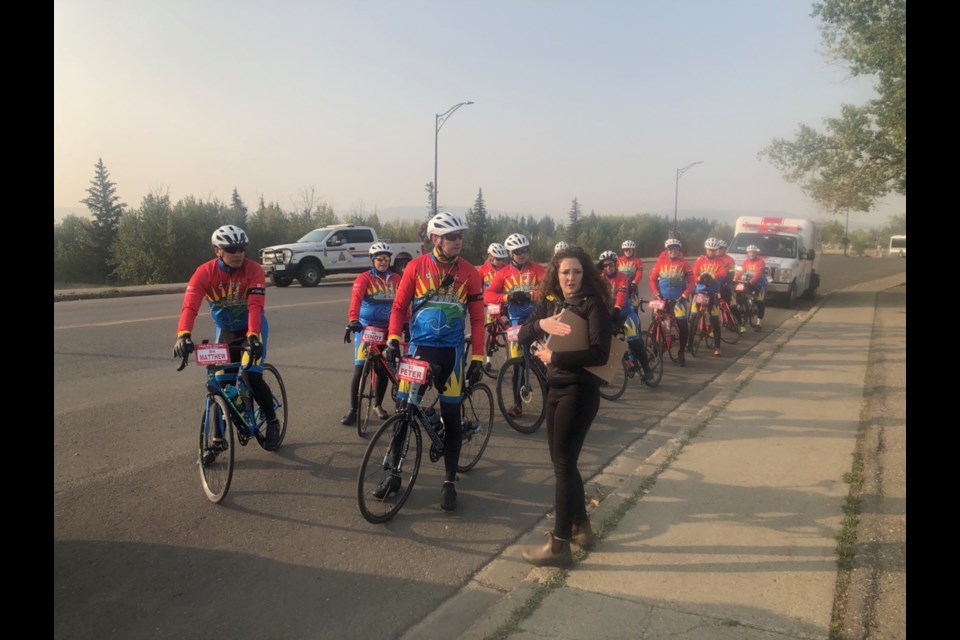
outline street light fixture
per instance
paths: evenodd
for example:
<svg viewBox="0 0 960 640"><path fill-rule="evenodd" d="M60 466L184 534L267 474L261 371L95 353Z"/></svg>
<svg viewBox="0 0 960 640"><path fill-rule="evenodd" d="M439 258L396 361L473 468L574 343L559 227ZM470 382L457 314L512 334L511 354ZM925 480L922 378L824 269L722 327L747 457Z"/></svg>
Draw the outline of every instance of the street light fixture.
<svg viewBox="0 0 960 640"><path fill-rule="evenodd" d="M678 186L680 177L693 166L699 164L703 163L703 161L696 161L676 170L675 193L674 231L674 237L678 238L677 204L678 202Z"/></svg>
<svg viewBox="0 0 960 640"><path fill-rule="evenodd" d="M474 101L466 101L455 105L442 114L435 114L435 154L432 208L432 216L437 214L438 199L437 178L438 152L438 134L443 125L446 121L456 110L465 105L473 105Z"/></svg>

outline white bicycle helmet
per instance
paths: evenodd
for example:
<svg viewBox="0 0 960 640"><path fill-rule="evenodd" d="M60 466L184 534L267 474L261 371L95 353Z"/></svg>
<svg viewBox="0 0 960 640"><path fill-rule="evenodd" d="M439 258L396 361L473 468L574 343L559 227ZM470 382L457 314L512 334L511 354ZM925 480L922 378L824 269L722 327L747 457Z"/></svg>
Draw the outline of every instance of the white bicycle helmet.
<svg viewBox="0 0 960 640"><path fill-rule="evenodd" d="M636 244L634 241L630 240L625 240L621 245L621 249L636 249Z"/></svg>
<svg viewBox="0 0 960 640"><path fill-rule="evenodd" d="M469 227L464 220L459 216L448 212L440 212L431 218L427 225L427 235L441 235L457 231L465 230Z"/></svg>
<svg viewBox="0 0 960 640"><path fill-rule="evenodd" d="M613 251L603 251L599 256L599 261L602 262L611 261L616 262L618 255Z"/></svg>
<svg viewBox="0 0 960 640"><path fill-rule="evenodd" d="M488 245L487 253L495 258L500 259L507 259L509 256L508 252L502 244L495 242Z"/></svg>
<svg viewBox="0 0 960 640"><path fill-rule="evenodd" d="M368 251L371 259L376 257L379 254L386 254L392 257L393 253L392 248L387 242L379 241L374 243L370 246Z"/></svg>
<svg viewBox="0 0 960 640"><path fill-rule="evenodd" d="M510 252L530 246L529 240L523 234L515 233L507 237L504 243L504 247Z"/></svg>
<svg viewBox="0 0 960 640"><path fill-rule="evenodd" d="M223 248L231 246L245 246L249 243L248 238L244 230L234 225L223 225L215 230L212 234L211 239L211 244L216 247Z"/></svg>
<svg viewBox="0 0 960 640"><path fill-rule="evenodd" d="M718 250L720 247L720 241L716 238L711 237L706 239L704 243L704 249L711 249Z"/></svg>
<svg viewBox="0 0 960 640"><path fill-rule="evenodd" d="M564 241L560 241L555 245L554 249L554 253L556 253L562 250L570 248L568 243Z"/></svg>
<svg viewBox="0 0 960 640"><path fill-rule="evenodd" d="M718 240L720 250L721 249L725 249L728 247L728 243L725 241L721 239Z"/></svg>
<svg viewBox="0 0 960 640"><path fill-rule="evenodd" d="M679 239L671 238L665 241L664 245L665 249L670 249L668 248L675 247L680 248L682 245Z"/></svg>
<svg viewBox="0 0 960 640"><path fill-rule="evenodd" d="M746 253L753 252L759 253L760 251L759 247L756 245L754 245L753 244L746 247Z"/></svg>

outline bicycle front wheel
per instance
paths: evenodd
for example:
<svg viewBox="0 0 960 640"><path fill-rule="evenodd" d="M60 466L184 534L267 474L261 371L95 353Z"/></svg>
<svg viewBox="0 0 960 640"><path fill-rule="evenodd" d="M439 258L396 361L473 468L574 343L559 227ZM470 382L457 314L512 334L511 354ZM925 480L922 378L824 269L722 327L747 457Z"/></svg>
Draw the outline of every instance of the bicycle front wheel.
<svg viewBox="0 0 960 640"><path fill-rule="evenodd" d="M257 441L265 450L274 451L280 448L285 437L288 420L288 408L287 393L282 379L276 367L271 364L264 364L263 369L263 380L272 392L275 413L279 424L277 445L269 450L265 445L266 420L261 410L258 409L255 416L256 420L255 431Z"/></svg>
<svg viewBox="0 0 960 640"><path fill-rule="evenodd" d="M688 346L691 354L697 356L701 342L703 342L706 335L704 324L707 320L704 313L701 310L692 315L689 325L689 335Z"/></svg>
<svg viewBox="0 0 960 640"><path fill-rule="evenodd" d="M614 367L614 371L613 376L610 381L602 384L599 389L599 393L602 398L612 401L616 400L622 396L627 388L628 380L627 370L628 366L626 359L626 355L621 360L620 367Z"/></svg>
<svg viewBox="0 0 960 640"><path fill-rule="evenodd" d="M721 307L720 316L722 328L721 337L722 342L730 344L734 344L739 341L741 336L740 329L740 324L737 320L730 307Z"/></svg>
<svg viewBox="0 0 960 640"><path fill-rule="evenodd" d="M368 359L364 363L358 388L357 399L357 420L356 425L358 437L364 438L368 428L372 421L372 409L375 402L375 396L376 378L372 361Z"/></svg>
<svg viewBox="0 0 960 640"><path fill-rule="evenodd" d="M481 382L471 385L462 400L462 427L461 447L457 470L461 472L467 472L475 466L482 456L488 444L492 431L494 413L493 394L489 387Z"/></svg>
<svg viewBox="0 0 960 640"><path fill-rule="evenodd" d="M488 327L485 339L485 361L483 367L484 374L493 380L497 379L500 370L510 354L505 331L499 328L492 328Z"/></svg>
<svg viewBox="0 0 960 640"><path fill-rule="evenodd" d="M500 410L509 425L519 432L527 434L533 433L540 427L546 416L546 399L547 385L543 374L532 364L526 365L523 357L508 359L498 374L496 390L497 399Z"/></svg>
<svg viewBox="0 0 960 640"><path fill-rule="evenodd" d="M760 324L760 319L757 314L757 310L756 303L751 299L746 305L747 311L748 323L750 327L756 329Z"/></svg>
<svg viewBox="0 0 960 640"><path fill-rule="evenodd" d="M220 503L229 491L234 465L234 431L229 409L224 399L219 396L211 396L201 425L199 441L199 465L202 485L207 498L214 503Z"/></svg>
<svg viewBox="0 0 960 640"><path fill-rule="evenodd" d="M661 344L657 338L648 332L643 335L643 345L646 351L649 366L652 376L648 379L643 381L647 386L652 387L658 386L662 379L663 371L663 354Z"/></svg>
<svg viewBox="0 0 960 640"><path fill-rule="evenodd" d="M362 460L358 476L357 489L358 504L361 514L368 522L376 524L386 522L396 515L407 500L418 476L422 453L422 435L418 424L405 413L399 413L388 419L372 436Z"/></svg>

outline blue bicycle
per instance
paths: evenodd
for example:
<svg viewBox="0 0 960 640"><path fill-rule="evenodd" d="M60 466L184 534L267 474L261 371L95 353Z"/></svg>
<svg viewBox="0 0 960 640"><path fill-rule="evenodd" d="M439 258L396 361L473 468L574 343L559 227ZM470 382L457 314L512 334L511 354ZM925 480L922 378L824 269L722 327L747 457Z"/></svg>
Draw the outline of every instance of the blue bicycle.
<svg viewBox="0 0 960 640"><path fill-rule="evenodd" d="M267 450L265 446L266 419L255 403L251 391L242 377L243 365L230 361L230 347L225 344L211 344L205 339L196 349L196 362L207 367L206 396L199 434L198 457L202 486L208 499L215 503L222 502L230 487L235 461L235 440L245 447L252 437L266 450L276 451L282 443L287 429L288 407L285 385L276 367L271 364L263 364L263 378L273 394L273 402L279 425L277 446ZM185 367L190 353L183 355L178 371Z"/></svg>

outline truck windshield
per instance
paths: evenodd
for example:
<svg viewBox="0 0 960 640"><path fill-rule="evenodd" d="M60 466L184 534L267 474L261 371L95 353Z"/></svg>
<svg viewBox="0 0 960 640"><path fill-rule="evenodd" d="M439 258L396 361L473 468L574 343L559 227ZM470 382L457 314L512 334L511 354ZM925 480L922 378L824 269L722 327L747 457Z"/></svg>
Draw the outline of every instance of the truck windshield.
<svg viewBox="0 0 960 640"><path fill-rule="evenodd" d="M327 236L330 230L326 228L322 228L311 231L299 239L297 242L302 243L319 243Z"/></svg>
<svg viewBox="0 0 960 640"><path fill-rule="evenodd" d="M748 245L755 245L759 247L762 256L767 257L797 258L797 241L794 237L760 233L747 233L743 232L736 235L728 253L745 254Z"/></svg>

